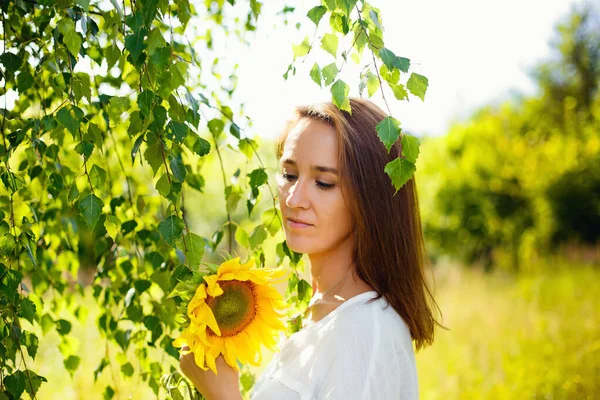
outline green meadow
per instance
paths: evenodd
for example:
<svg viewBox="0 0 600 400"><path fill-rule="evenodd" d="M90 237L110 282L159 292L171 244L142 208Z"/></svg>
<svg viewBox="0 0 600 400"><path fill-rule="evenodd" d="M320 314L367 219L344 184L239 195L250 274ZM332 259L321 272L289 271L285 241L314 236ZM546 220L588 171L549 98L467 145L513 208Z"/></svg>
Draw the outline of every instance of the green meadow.
<svg viewBox="0 0 600 400"><path fill-rule="evenodd" d="M555 257L541 261L543 273L538 272L515 274L498 271L490 273L442 261L435 264L435 295L443 315L442 324L448 329L438 328L434 344L417 353L420 394L423 400L448 399L593 399L600 397L600 315L597 311L600 300L600 270L592 264ZM48 379L39 392L38 399L104 399L103 388L109 383L115 390L115 399L141 399L155 396L135 372L130 378L122 378L119 351L100 336L95 323L98 313L90 295L80 298L88 311L83 322L74 322L70 341L81 357L81 363L72 378L64 367L59 347L59 335L53 330L43 339L33 368ZM112 360L111 367L105 368L94 383L94 372L107 350ZM176 366L176 360L163 353L163 360ZM160 398L166 398L166 392L161 388ZM129 349L132 360L137 349ZM154 350L160 359L163 350Z"/></svg>

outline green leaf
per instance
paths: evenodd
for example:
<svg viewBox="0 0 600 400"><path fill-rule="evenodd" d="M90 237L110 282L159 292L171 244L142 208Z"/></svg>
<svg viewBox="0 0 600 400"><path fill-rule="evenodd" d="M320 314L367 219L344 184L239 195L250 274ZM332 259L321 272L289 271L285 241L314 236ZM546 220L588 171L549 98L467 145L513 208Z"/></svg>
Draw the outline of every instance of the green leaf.
<svg viewBox="0 0 600 400"><path fill-rule="evenodd" d="M322 79L321 75L321 71L317 63L314 63L314 64L310 72L310 76L315 83L321 87L322 86L321 83Z"/></svg>
<svg viewBox="0 0 600 400"><path fill-rule="evenodd" d="M230 126L230 130L229 130L231 135L238 139L240 139L240 129L238 125L232 122Z"/></svg>
<svg viewBox="0 0 600 400"><path fill-rule="evenodd" d="M122 52L116 44L107 47L105 51L105 55L109 70L114 67L114 66L119 59L122 53Z"/></svg>
<svg viewBox="0 0 600 400"><path fill-rule="evenodd" d="M171 170L174 176L179 182L183 183L185 180L186 174L187 172L183 163L178 157L173 157L170 162L170 164Z"/></svg>
<svg viewBox="0 0 600 400"><path fill-rule="evenodd" d="M300 301L308 301L311 297L311 293L312 289L307 281L303 279L299 280L297 287L298 297L299 302Z"/></svg>
<svg viewBox="0 0 600 400"><path fill-rule="evenodd" d="M151 27L152 22L155 18L157 10L158 2L158 0L147 0L143 2L142 1L142 6L143 20L145 25L149 27Z"/></svg>
<svg viewBox="0 0 600 400"><path fill-rule="evenodd" d="M403 84L399 84L395 85L390 84L390 88L391 87L394 94L395 98L399 100L403 100L408 98L408 94Z"/></svg>
<svg viewBox="0 0 600 400"><path fill-rule="evenodd" d="M19 315L24 318L28 320L31 324L33 321L36 315L36 307L35 305L30 299L26 298L21 298L19 304L20 308Z"/></svg>
<svg viewBox="0 0 600 400"><path fill-rule="evenodd" d="M172 52L171 46L168 45L163 47L156 49L152 54L150 58L151 63L158 69L164 68L171 64L171 60Z"/></svg>
<svg viewBox="0 0 600 400"><path fill-rule="evenodd" d="M309 10L307 14L308 18L318 27L320 21L324 15L327 11L327 8L324 6L316 6Z"/></svg>
<svg viewBox="0 0 600 400"><path fill-rule="evenodd" d="M357 0L338 0L337 2L339 7L340 7L346 16L349 17L355 6L357 2Z"/></svg>
<svg viewBox="0 0 600 400"><path fill-rule="evenodd" d="M189 172L186 176L186 183L192 188L199 191L199 192L203 192L203 190L205 183L204 179L202 175L190 173Z"/></svg>
<svg viewBox="0 0 600 400"><path fill-rule="evenodd" d="M410 67L410 59L402 57L397 57L396 66L399 70L407 74Z"/></svg>
<svg viewBox="0 0 600 400"><path fill-rule="evenodd" d="M257 142L254 140L248 138L244 138L246 139L243 139L238 142L238 146L240 150L248 159L252 159L252 157L254 153L258 146Z"/></svg>
<svg viewBox="0 0 600 400"><path fill-rule="evenodd" d="M379 20L379 16L377 12L375 10L371 9L369 13L369 16L375 25L379 30L383 30L383 28Z"/></svg>
<svg viewBox="0 0 600 400"><path fill-rule="evenodd" d="M339 109L347 111L351 114L351 110L349 101L348 96L349 91L349 87L346 83L341 80L337 80L331 87L331 91L333 102Z"/></svg>
<svg viewBox="0 0 600 400"><path fill-rule="evenodd" d="M294 58L295 59L299 57L305 56L309 52L310 48L310 44L308 38L309 37L305 37L303 41L300 44L292 46Z"/></svg>
<svg viewBox="0 0 600 400"><path fill-rule="evenodd" d="M30 370L28 371L30 379L29 378L30 382L25 385L25 389L28 394L29 394L31 398L34 398L34 395L38 392L42 382L47 382L47 379L45 377L37 375L32 371Z"/></svg>
<svg viewBox="0 0 600 400"><path fill-rule="evenodd" d="M150 35L149 33L147 43L148 41L147 51L151 54L157 49L166 45L166 42L161 31L160 27L156 27L150 31Z"/></svg>
<svg viewBox="0 0 600 400"><path fill-rule="evenodd" d="M13 252L16 248L17 243L16 239L13 235L9 233L6 233L0 237L0 249L3 253L8 254L12 254Z"/></svg>
<svg viewBox="0 0 600 400"><path fill-rule="evenodd" d="M155 105L152 110L152 114L155 120L150 124L149 129L155 132L163 131L162 130L167 119L167 110L161 105Z"/></svg>
<svg viewBox="0 0 600 400"><path fill-rule="evenodd" d="M183 143L184 140L188 133L188 126L184 123L178 122L171 120L166 126L168 138L179 144Z"/></svg>
<svg viewBox="0 0 600 400"><path fill-rule="evenodd" d="M245 229L244 230L241 226L237 226L236 228L235 235L235 239L237 243L241 246L245 248L250 248L249 236Z"/></svg>
<svg viewBox="0 0 600 400"><path fill-rule="evenodd" d="M169 110L168 110L170 118L174 121L183 123L185 120L185 110L184 108L175 97L172 93L168 98L169 106Z"/></svg>
<svg viewBox="0 0 600 400"><path fill-rule="evenodd" d="M124 112L128 111L130 107L130 101L128 97L123 97L115 96L110 98L109 103L110 111L116 115L119 116Z"/></svg>
<svg viewBox="0 0 600 400"><path fill-rule="evenodd" d="M401 138L402 150L402 154L404 158L414 164L415 164L419 154L420 150L420 143L419 139L413 136L404 133Z"/></svg>
<svg viewBox="0 0 600 400"><path fill-rule="evenodd" d="M146 28L142 28L130 35L126 36L125 41L125 48L130 52L133 62L137 63L140 56L146 45L144 42L144 38L146 34Z"/></svg>
<svg viewBox="0 0 600 400"><path fill-rule="evenodd" d="M210 132L216 137L218 138L219 136L223 131L224 127L224 123L222 120L218 119L211 119L208 123L208 127Z"/></svg>
<svg viewBox="0 0 600 400"><path fill-rule="evenodd" d="M396 68L405 73L407 73L409 69L410 65L410 60L406 58L396 56L392 51L386 48L382 48L379 52L379 55L382 60L387 68L391 71Z"/></svg>
<svg viewBox="0 0 600 400"><path fill-rule="evenodd" d="M67 105L59 110L57 113L56 118L59 123L70 131L74 137L77 133L84 115L83 111L77 107L71 105Z"/></svg>
<svg viewBox="0 0 600 400"><path fill-rule="evenodd" d="M163 163L162 154L160 146L160 142L155 142L153 145L149 146L144 153L144 157L151 166L153 170L153 177L157 172Z"/></svg>
<svg viewBox="0 0 600 400"><path fill-rule="evenodd" d="M134 164L135 158L144 139L145 134L141 134L136 140L132 148L131 153L132 165Z"/></svg>
<svg viewBox="0 0 600 400"><path fill-rule="evenodd" d="M26 385L26 374L20 370L16 370L13 374L5 377L3 383L9 393L12 394L14 399L20 399L22 394L25 389Z"/></svg>
<svg viewBox="0 0 600 400"><path fill-rule="evenodd" d="M107 175L106 171L102 168L94 164L91 169L89 173L90 180L92 184L93 187L98 188L102 188L106 180L106 175Z"/></svg>
<svg viewBox="0 0 600 400"><path fill-rule="evenodd" d="M69 321L62 319L55 321L57 333L58 332L61 336L67 335L71 330L72 325Z"/></svg>
<svg viewBox="0 0 600 400"><path fill-rule="evenodd" d="M34 334L30 332L24 332L24 339L22 339L22 344L24 344L30 357L35 358L39 345L39 341L38 337Z"/></svg>
<svg viewBox="0 0 600 400"><path fill-rule="evenodd" d="M378 136L385 146L388 152L388 154L392 146L398 139L400 135L400 122L391 116L387 116L381 121L377 124L376 129Z"/></svg>
<svg viewBox="0 0 600 400"><path fill-rule="evenodd" d="M263 4L256 0L250 0L250 4L251 10L255 18L256 19L257 19L261 11L262 5Z"/></svg>
<svg viewBox="0 0 600 400"><path fill-rule="evenodd" d="M397 158L390 162L385 166L384 171L390 178L396 190L395 194L413 175L416 170L416 166L408 160L401 158Z"/></svg>
<svg viewBox="0 0 600 400"><path fill-rule="evenodd" d="M99 219L102 212L103 204L102 200L93 194L89 194L87 197L80 201L79 205L79 209L82 217L91 232L93 230L96 224Z"/></svg>
<svg viewBox="0 0 600 400"><path fill-rule="evenodd" d="M390 85L394 85L398 83L400 76L400 71L396 68L389 70L386 65L381 65L380 70L380 74L383 79L387 81Z"/></svg>
<svg viewBox="0 0 600 400"><path fill-rule="evenodd" d="M109 360L108 362L107 358L103 358L101 361L100 365L94 370L94 382L96 382L101 372L109 365Z"/></svg>
<svg viewBox="0 0 600 400"><path fill-rule="evenodd" d="M413 72L407 82L406 86L410 92L414 95L418 97L423 101L428 87L428 78L422 75Z"/></svg>
<svg viewBox="0 0 600 400"><path fill-rule="evenodd" d="M64 36L63 41L68 49L73 55L73 56L77 56L81 47L83 41L79 33L75 31L71 31Z"/></svg>
<svg viewBox="0 0 600 400"><path fill-rule="evenodd" d="M382 48L379 53L379 56L389 70L393 69L395 65L396 55L390 50L386 48Z"/></svg>
<svg viewBox="0 0 600 400"><path fill-rule="evenodd" d="M120 369L124 376L129 377L130 377L133 375L134 371L134 369L131 363L127 362L126 364L122 365Z"/></svg>
<svg viewBox="0 0 600 400"><path fill-rule="evenodd" d="M158 192L164 197L167 198L167 197L171 190L171 186L167 175L166 173L161 176L157 182L155 187Z"/></svg>
<svg viewBox="0 0 600 400"><path fill-rule="evenodd" d="M68 201L71 202L75 201L79 196L80 193L76 184L74 182L71 186L68 197Z"/></svg>
<svg viewBox="0 0 600 400"><path fill-rule="evenodd" d="M200 137L198 137L193 147L193 151L197 154L202 157L208 154L209 154L211 147L210 143L204 139Z"/></svg>
<svg viewBox="0 0 600 400"><path fill-rule="evenodd" d="M321 43L321 47L335 58L337 57L338 41L338 37L334 34L326 33L323 37Z"/></svg>
<svg viewBox="0 0 600 400"><path fill-rule="evenodd" d="M273 207L272 209L266 210L261 216L261 220L264 226L267 230L271 236L275 236L281 228L281 213Z"/></svg>
<svg viewBox="0 0 600 400"><path fill-rule="evenodd" d="M184 226L184 222L180 218L175 215L170 215L158 225L158 231L165 241L173 247L176 247L175 241L180 239L183 231Z"/></svg>
<svg viewBox="0 0 600 400"><path fill-rule="evenodd" d="M267 236L267 232L262 224L256 227L253 231L249 238L249 243L252 250L253 250L258 246L262 244L266 239L268 235Z"/></svg>
<svg viewBox="0 0 600 400"><path fill-rule="evenodd" d="M3 64L7 71L14 74L20 67L23 61L19 56L9 52L4 52L0 57L0 62Z"/></svg>
<svg viewBox="0 0 600 400"><path fill-rule="evenodd" d="M91 105L91 97L90 78L88 74L84 73L79 73L74 75L71 82L74 95L77 102L83 97L85 96Z"/></svg>
<svg viewBox="0 0 600 400"><path fill-rule="evenodd" d="M34 81L33 77L32 76L29 72L30 71L22 71L17 77L17 87L20 94L21 94L26 91L33 85Z"/></svg>
<svg viewBox="0 0 600 400"><path fill-rule="evenodd" d="M369 71L367 74L367 81L366 83L369 97L372 97L378 89L379 87L379 81L376 75Z"/></svg>
<svg viewBox="0 0 600 400"><path fill-rule="evenodd" d="M225 189L226 204L227 208L230 212L234 212L237 206L243 195L243 191L239 185L228 185Z"/></svg>
<svg viewBox="0 0 600 400"><path fill-rule="evenodd" d="M137 99L137 104L141 112L145 117L149 117L151 112L152 106L154 102L155 96L154 92L148 89L144 89L140 94Z"/></svg>
<svg viewBox="0 0 600 400"><path fill-rule="evenodd" d="M258 168L258 169L253 170L248 176L250 180L250 186L256 188L257 188L264 184L268 182L268 176L266 172L262 168Z"/></svg>
<svg viewBox="0 0 600 400"><path fill-rule="evenodd" d="M40 326L41 324L43 334L45 335L51 330L55 323L54 322L52 318L49 314L44 314L41 319L40 322Z"/></svg>
<svg viewBox="0 0 600 400"><path fill-rule="evenodd" d="M104 225L106 229L109 236L114 240L116 240L116 238L121 226L121 222L118 217L117 217L113 215L107 215L105 221Z"/></svg>
<svg viewBox="0 0 600 400"><path fill-rule="evenodd" d="M191 232L189 232L185 237L187 247L187 251L185 253L187 261L189 266L193 268L197 268L202 260L204 253L204 248L206 243L204 238Z"/></svg>
<svg viewBox="0 0 600 400"><path fill-rule="evenodd" d="M141 114L139 110L136 110L130 114L129 125L127 132L128 132L129 136L133 137L139 133L143 128L143 122L140 116Z"/></svg>
<svg viewBox="0 0 600 400"><path fill-rule="evenodd" d="M335 63L331 63L323 68L322 71L322 75L324 80L325 86L329 86L332 82L333 83L338 73L338 69Z"/></svg>
<svg viewBox="0 0 600 400"><path fill-rule="evenodd" d="M72 355L67 358L64 362L65 367L70 374L72 376L77 369L80 363L80 357L73 355Z"/></svg>

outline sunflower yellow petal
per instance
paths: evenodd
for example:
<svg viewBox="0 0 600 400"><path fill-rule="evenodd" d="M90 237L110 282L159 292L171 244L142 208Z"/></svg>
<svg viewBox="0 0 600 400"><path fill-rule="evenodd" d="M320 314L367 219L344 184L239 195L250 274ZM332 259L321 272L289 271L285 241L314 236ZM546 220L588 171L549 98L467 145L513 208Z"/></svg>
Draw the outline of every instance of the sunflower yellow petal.
<svg viewBox="0 0 600 400"><path fill-rule="evenodd" d="M218 372L216 366L216 359L219 355L219 351L214 348L209 348L205 356L206 358L206 363L208 367L209 368L218 376Z"/></svg>
<svg viewBox="0 0 600 400"><path fill-rule="evenodd" d="M212 275L208 276L204 276L204 279L207 283L207 292L209 296L215 297L220 296L223 292L222 288L220 286L217 282L218 276L216 275Z"/></svg>
<svg viewBox="0 0 600 400"><path fill-rule="evenodd" d="M208 305L205 305L205 313L206 311L205 320L206 324L213 332L219 336L221 336L221 332L217 322L214 315L212 311Z"/></svg>
<svg viewBox="0 0 600 400"><path fill-rule="evenodd" d="M229 272L220 276L219 279L221 281L225 281L230 280L237 279L237 273L233 273Z"/></svg>
<svg viewBox="0 0 600 400"><path fill-rule="evenodd" d="M240 257L237 257L237 258L229 260L220 265L217 270L217 275L220 276L227 273L234 273L238 271L240 267Z"/></svg>
<svg viewBox="0 0 600 400"><path fill-rule="evenodd" d="M187 346L189 347L188 343L188 339L183 335L173 340L172 345L174 347L178 348L182 347Z"/></svg>
<svg viewBox="0 0 600 400"><path fill-rule="evenodd" d="M224 338L224 350L223 354L226 362L233 368L239 372L239 368L237 364L237 360L236 347L232 338Z"/></svg>

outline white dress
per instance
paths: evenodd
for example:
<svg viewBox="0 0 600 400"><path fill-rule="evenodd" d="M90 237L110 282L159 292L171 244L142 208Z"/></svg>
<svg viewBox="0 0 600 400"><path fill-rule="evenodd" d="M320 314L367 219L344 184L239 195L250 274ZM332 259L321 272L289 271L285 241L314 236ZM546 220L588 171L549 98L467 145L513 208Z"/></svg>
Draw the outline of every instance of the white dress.
<svg viewBox="0 0 600 400"><path fill-rule="evenodd" d="M396 400L418 400L418 384L415 357L409 330L403 319L383 297L370 303L366 302L378 294L374 290L350 298L320 320L307 326L283 340L280 352L276 353L252 389L251 400Z"/></svg>

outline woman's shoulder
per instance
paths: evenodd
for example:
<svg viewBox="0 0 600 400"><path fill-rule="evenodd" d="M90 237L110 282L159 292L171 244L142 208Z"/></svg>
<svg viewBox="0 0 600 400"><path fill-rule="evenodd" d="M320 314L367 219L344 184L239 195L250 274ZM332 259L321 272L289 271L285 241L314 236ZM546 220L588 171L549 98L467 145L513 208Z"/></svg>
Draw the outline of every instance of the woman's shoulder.
<svg viewBox="0 0 600 400"><path fill-rule="evenodd" d="M350 304L346 307L340 307L340 311L332 318L333 326L339 329L343 329L351 327L359 327L368 332L372 332L378 325L395 334L401 334L410 336L409 328L404 320L387 300L384 296L379 297L378 293L374 291L370 291L361 294L357 296L357 301L352 301L354 298L349 299Z"/></svg>
<svg viewBox="0 0 600 400"><path fill-rule="evenodd" d="M321 343L325 346L335 346L347 344L369 347L374 350L385 351L386 346L381 345L385 343L389 344L394 343L396 347L400 347L409 354L414 352L410 331L404 320L383 296L377 299L377 292L372 292L371 296L366 294L359 299L333 315L324 328L330 340Z"/></svg>

